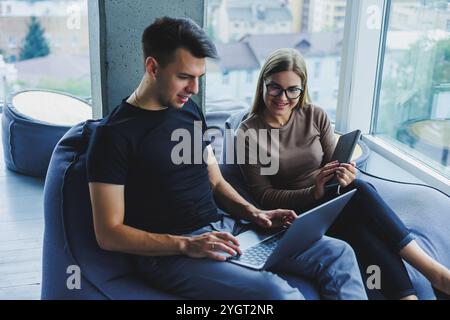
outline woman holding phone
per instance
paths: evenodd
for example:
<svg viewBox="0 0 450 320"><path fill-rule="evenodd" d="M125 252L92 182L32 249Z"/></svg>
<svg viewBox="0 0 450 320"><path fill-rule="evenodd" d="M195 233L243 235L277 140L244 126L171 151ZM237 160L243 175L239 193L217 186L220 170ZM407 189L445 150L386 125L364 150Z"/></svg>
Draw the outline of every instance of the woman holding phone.
<svg viewBox="0 0 450 320"><path fill-rule="evenodd" d="M402 260L406 260L426 277L437 290L450 295L450 270L435 260L422 250L409 231L396 214L383 200L371 184L356 178L355 163L330 162L336 144L335 137L327 114L320 108L310 103L307 84L308 79L305 61L298 51L291 49L279 49L272 53L265 62L260 73L253 105L250 115L241 125L237 133L239 139L245 139L250 129L259 130L278 131L278 141L271 141L271 134L268 138L268 144L258 146L264 148L275 143L280 151L275 154L270 154L271 160L278 156L279 170L275 175L261 175L262 162L254 155L249 155L257 158L256 164L252 164L247 161L240 166L246 182L255 200L265 209L282 207L296 210L298 214L327 200L335 195L336 189L328 189L324 186L335 174L342 194L352 189L358 190L329 230L327 235L347 241L354 249L360 263L364 269L371 265L379 266L382 274L381 281L381 292L389 299L417 299L417 295ZM252 149L249 145L249 141L245 140L246 156Z"/></svg>

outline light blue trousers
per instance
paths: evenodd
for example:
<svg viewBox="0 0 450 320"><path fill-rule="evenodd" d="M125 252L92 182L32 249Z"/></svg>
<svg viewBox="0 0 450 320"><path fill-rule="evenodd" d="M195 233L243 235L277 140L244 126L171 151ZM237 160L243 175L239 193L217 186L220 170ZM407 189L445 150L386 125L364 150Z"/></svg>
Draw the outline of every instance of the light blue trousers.
<svg viewBox="0 0 450 320"><path fill-rule="evenodd" d="M322 299L347 300L358 300L367 298L355 255L351 247L346 242L325 236L305 251L287 260L281 262L269 271L256 271L230 263L217 261L210 259L200 259L181 256L137 257L136 264L139 273L155 287L191 299L210 299L303 300L304 296L298 289L289 285L287 281L280 277L278 273L283 273L307 278L316 284ZM225 215L222 221L215 222L188 235L197 235L213 231L227 232L236 235L245 230L245 225Z"/></svg>

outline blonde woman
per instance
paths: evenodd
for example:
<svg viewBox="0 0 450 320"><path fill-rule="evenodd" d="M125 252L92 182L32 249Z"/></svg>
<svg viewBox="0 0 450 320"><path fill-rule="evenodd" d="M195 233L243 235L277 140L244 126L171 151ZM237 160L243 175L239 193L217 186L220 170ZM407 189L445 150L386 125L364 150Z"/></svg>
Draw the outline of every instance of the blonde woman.
<svg viewBox="0 0 450 320"><path fill-rule="evenodd" d="M417 299L417 295L403 263L402 258L421 272L432 284L435 288L450 295L450 271L425 253L419 246L409 231L396 214L383 200L371 184L356 178L355 164L330 162L336 143L334 134L327 114L319 107L311 104L308 92L308 79L305 61L299 52L293 49L279 49L270 55L262 68L259 78L251 114L241 125L238 134L243 138L247 130L254 129L278 130L279 138L279 154L271 154L272 159L278 156L279 170L275 175L260 175L261 161L256 164L241 164L241 169L250 190L260 206L267 209L281 207L296 210L298 214L332 197L331 192L327 192L324 186L336 173L342 192L357 188L357 192L350 202L344 209L327 234L346 241L353 247L364 270L368 265L377 265L382 269L381 290L386 297L392 299ZM251 149L247 141L246 146L247 154Z"/></svg>

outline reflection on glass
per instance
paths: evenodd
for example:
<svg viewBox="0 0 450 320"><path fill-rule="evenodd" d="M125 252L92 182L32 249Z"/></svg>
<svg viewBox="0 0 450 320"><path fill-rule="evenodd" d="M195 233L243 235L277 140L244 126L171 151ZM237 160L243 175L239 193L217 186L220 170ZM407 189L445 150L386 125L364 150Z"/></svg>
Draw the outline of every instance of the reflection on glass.
<svg viewBox="0 0 450 320"><path fill-rule="evenodd" d="M88 99L91 95L89 53L89 42L87 12L87 0L60 0L56 1L42 0L27 1L11 0L0 0L0 98L3 102L3 97L16 91L35 88L57 90Z"/></svg>
<svg viewBox="0 0 450 320"><path fill-rule="evenodd" d="M382 73L380 96L375 129L376 134L392 143L405 152L415 157L450 178L450 158L449 154L450 144L450 29L448 25L450 18L450 6L447 1L423 1L419 0L411 1L393 0L391 6Z"/></svg>
<svg viewBox="0 0 450 320"><path fill-rule="evenodd" d="M313 103L325 109L334 122L336 112L337 100L336 92L339 85L339 73L345 14L346 0L216 0L209 0L207 10L207 33L215 42L221 59L217 62L208 62L208 69L206 79L206 111L240 109L251 105L255 92L257 80L260 68L269 54L278 48L289 47L297 48L304 56L309 73L309 92L321 92L311 97Z"/></svg>

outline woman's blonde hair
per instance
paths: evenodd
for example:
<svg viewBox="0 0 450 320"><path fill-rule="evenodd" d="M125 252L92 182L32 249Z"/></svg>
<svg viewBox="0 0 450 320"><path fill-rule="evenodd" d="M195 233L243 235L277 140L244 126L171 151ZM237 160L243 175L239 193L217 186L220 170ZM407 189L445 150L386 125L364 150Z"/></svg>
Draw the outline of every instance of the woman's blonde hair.
<svg viewBox="0 0 450 320"><path fill-rule="evenodd" d="M307 84L307 73L306 64L302 55L297 50L290 48L283 48L275 51L268 57L261 70L259 76L256 90L251 112L253 114L262 112L265 107L263 96L264 93L263 88L266 79L270 76L276 73L286 71L294 71L301 79L303 87L303 90L300 96L299 102L295 108L303 108L305 104L310 103L310 99Z"/></svg>

